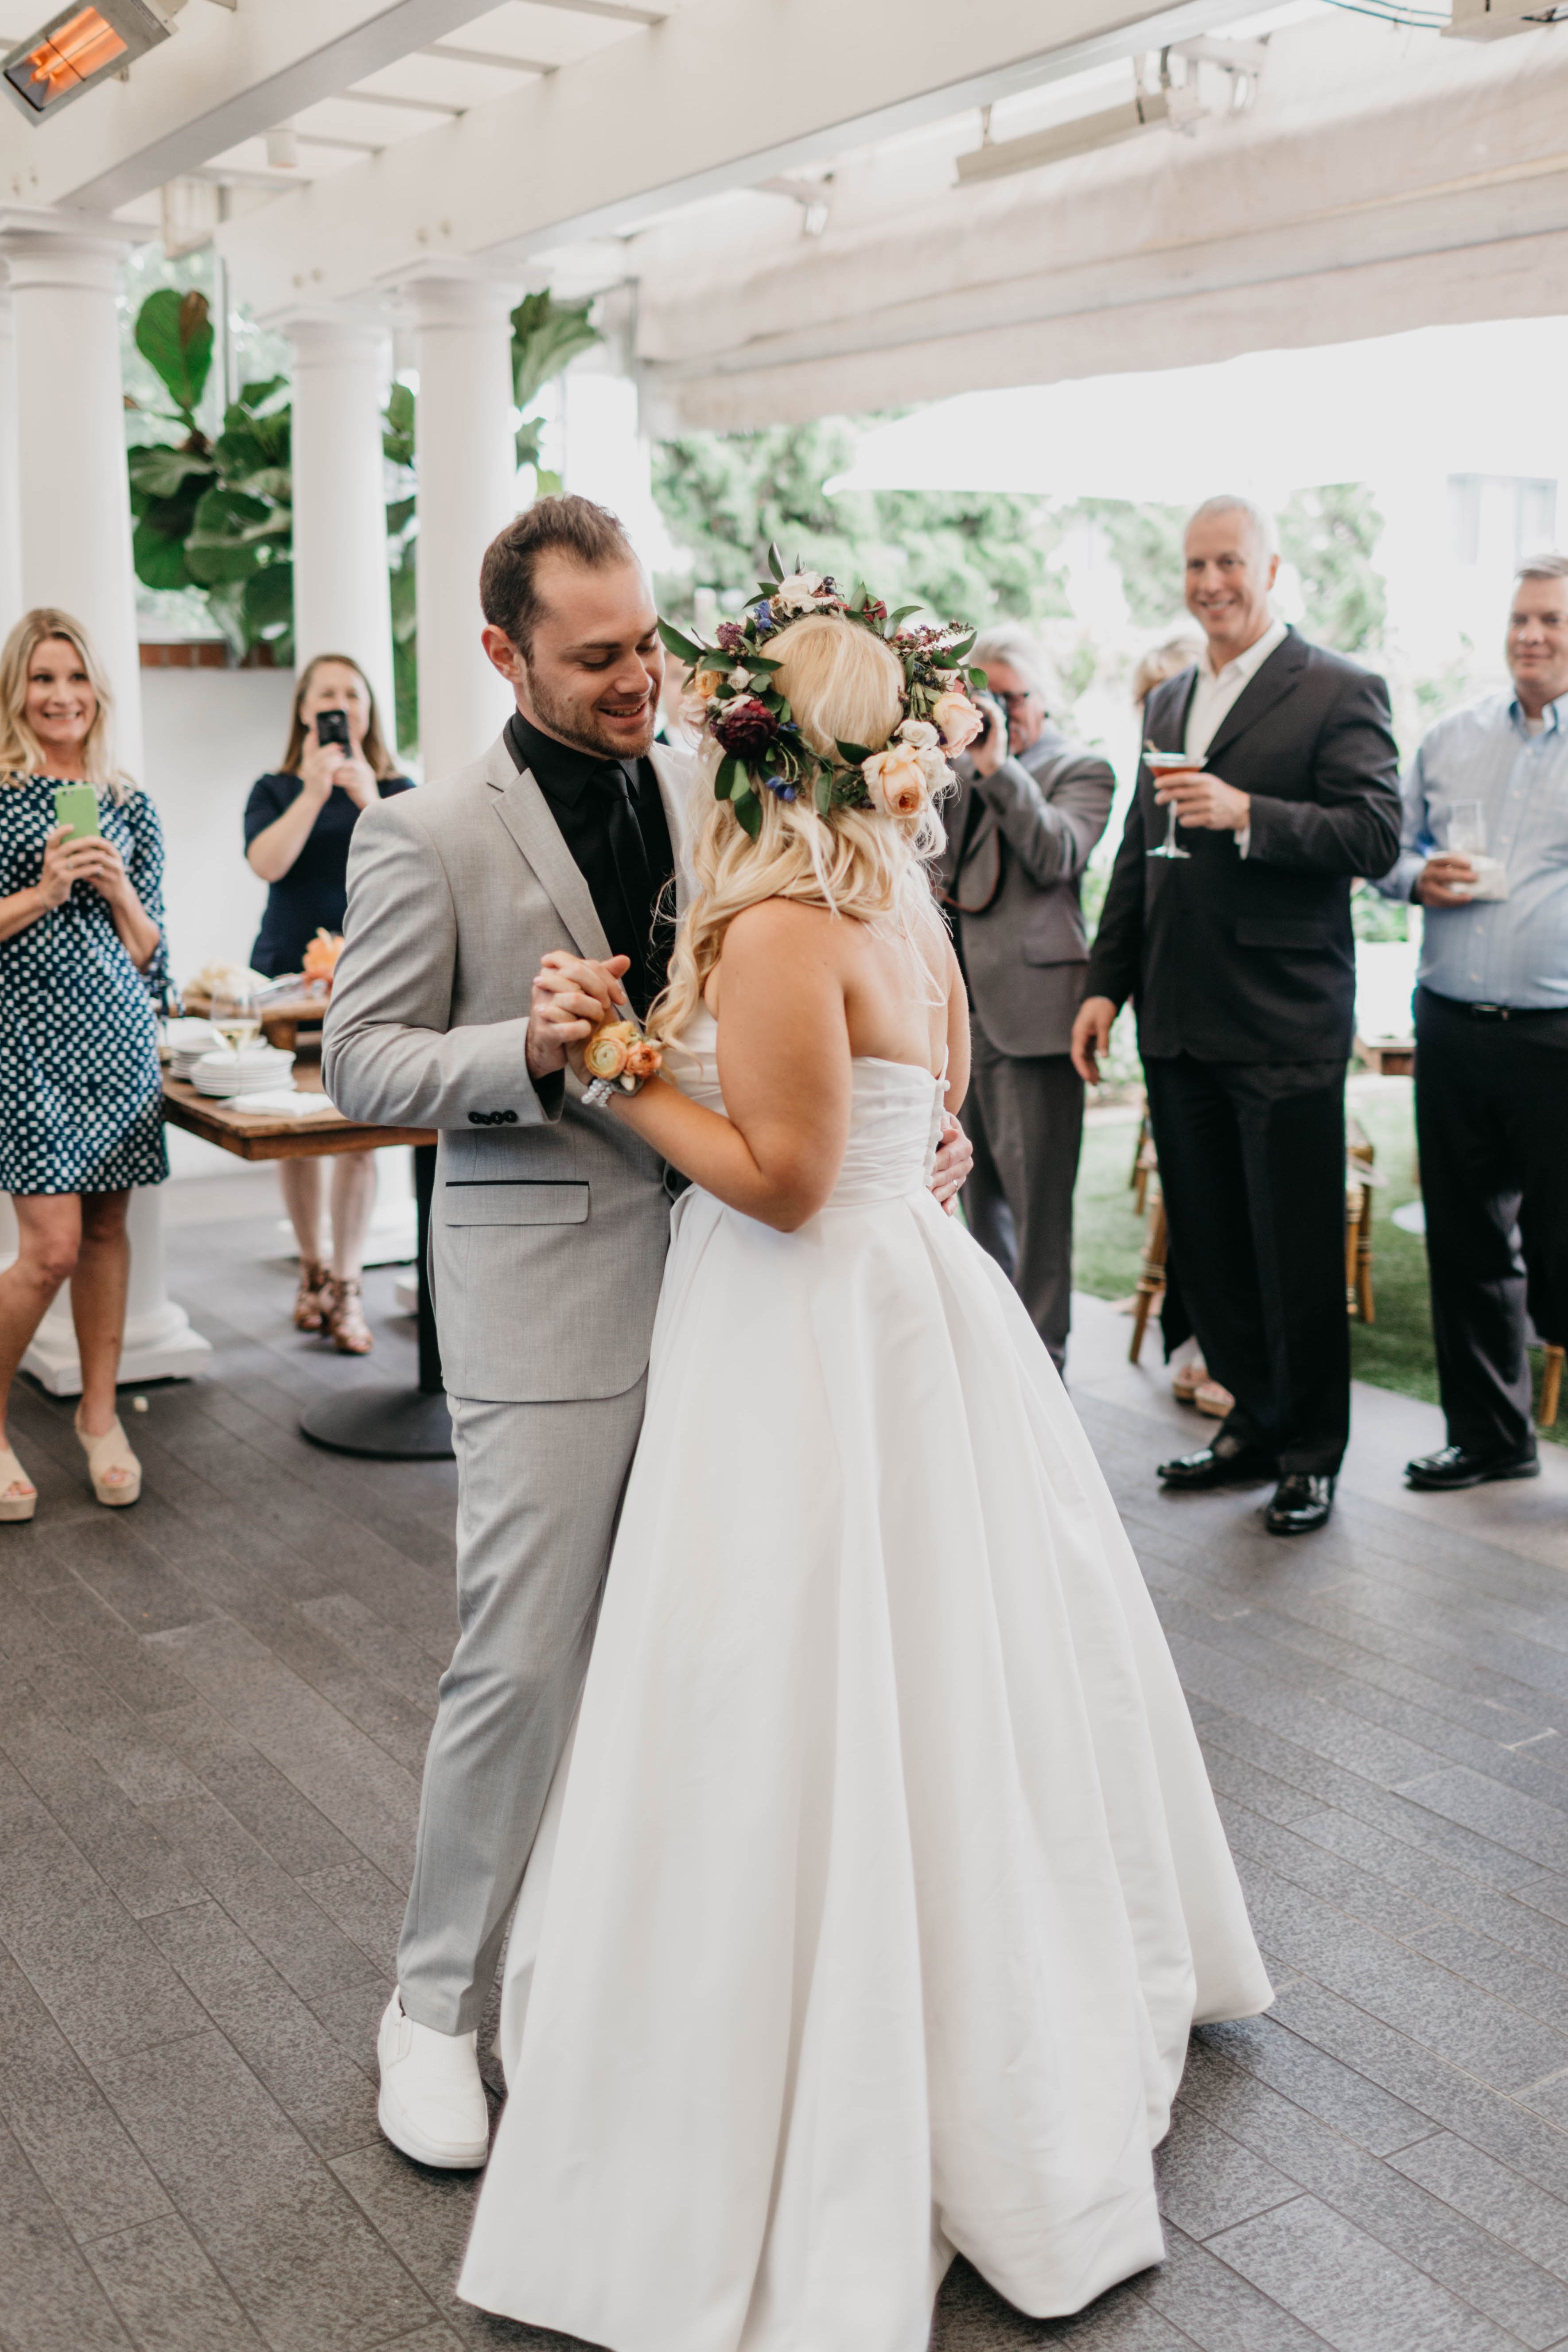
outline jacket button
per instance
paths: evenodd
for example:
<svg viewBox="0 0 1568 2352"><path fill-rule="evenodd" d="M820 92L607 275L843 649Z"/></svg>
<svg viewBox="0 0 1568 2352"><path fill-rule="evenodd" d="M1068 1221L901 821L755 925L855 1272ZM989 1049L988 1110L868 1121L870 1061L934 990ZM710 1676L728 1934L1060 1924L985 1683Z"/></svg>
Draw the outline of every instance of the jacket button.
<svg viewBox="0 0 1568 2352"><path fill-rule="evenodd" d="M518 1115L514 1109L509 1108L502 1114L503 1123L513 1124L517 1123Z"/></svg>
<svg viewBox="0 0 1568 2352"><path fill-rule="evenodd" d="M470 1123L479 1125L486 1123L484 1114L477 1111L470 1111L468 1115Z"/></svg>

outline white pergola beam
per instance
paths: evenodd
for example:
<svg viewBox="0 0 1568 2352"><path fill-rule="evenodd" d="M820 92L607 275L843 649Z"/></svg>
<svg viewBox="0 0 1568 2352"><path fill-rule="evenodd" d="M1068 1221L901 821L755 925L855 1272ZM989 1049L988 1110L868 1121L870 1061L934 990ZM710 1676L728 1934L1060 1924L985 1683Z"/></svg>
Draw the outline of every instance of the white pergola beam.
<svg viewBox="0 0 1568 2352"><path fill-rule="evenodd" d="M127 83L107 82L55 121L33 124L10 108L0 118L0 186L13 186L31 202L111 212L330 97L473 20L475 0L266 0L238 10L186 7L178 20L175 36L134 68Z"/></svg>
<svg viewBox="0 0 1568 2352"><path fill-rule="evenodd" d="M1236 0L1054 0L1049 11L1001 0L695 0L671 17L398 147L364 169L338 175L219 233L239 291L263 315L287 305L308 279L321 296L353 295L432 249L511 268L545 247L588 237L626 234L671 207L829 160L851 149L1206 29L1235 16Z"/></svg>

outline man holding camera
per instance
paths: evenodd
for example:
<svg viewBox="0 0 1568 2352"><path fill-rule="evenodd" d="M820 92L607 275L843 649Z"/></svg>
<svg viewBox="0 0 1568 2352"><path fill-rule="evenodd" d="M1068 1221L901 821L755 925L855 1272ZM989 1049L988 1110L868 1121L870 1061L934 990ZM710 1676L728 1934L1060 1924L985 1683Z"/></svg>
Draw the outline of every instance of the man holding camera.
<svg viewBox="0 0 1568 2352"><path fill-rule="evenodd" d="M948 840L937 874L971 1000L973 1056L970 1091L961 1114L975 1154L963 1204L973 1233L1008 1275L1059 1370L1064 1361L1070 1318L1072 1203L1082 1132L1083 1087L1068 1051L1089 955L1079 893L1084 867L1109 819L1115 778L1106 760L1070 740L1047 718L1047 664L1039 646L1023 630L1007 626L981 635L969 659L986 672L991 699L988 727L959 766L961 794L944 812Z"/></svg>

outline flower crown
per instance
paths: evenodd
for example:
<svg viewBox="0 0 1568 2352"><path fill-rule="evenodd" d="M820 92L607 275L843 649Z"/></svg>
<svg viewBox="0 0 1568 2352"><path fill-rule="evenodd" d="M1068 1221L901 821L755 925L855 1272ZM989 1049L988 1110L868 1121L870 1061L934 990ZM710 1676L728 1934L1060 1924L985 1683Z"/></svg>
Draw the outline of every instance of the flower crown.
<svg viewBox="0 0 1568 2352"><path fill-rule="evenodd" d="M952 778L948 761L970 743L984 724L970 688L984 687L985 673L962 667L976 634L962 621L912 629L900 626L920 607L910 604L890 614L859 582L847 597L830 578L798 569L787 577L776 546L769 546L771 577L759 583L760 597L741 618L720 623L711 646L661 620L658 625L665 647L694 669L691 689L705 704L705 729L722 749L713 787L753 840L761 833L763 788L789 803L805 794L822 817L837 805L903 817L917 815ZM903 718L880 751L837 740L837 758L821 756L805 739L772 677L783 665L765 654L766 642L793 621L811 613L831 613L864 627L889 647L904 670Z"/></svg>

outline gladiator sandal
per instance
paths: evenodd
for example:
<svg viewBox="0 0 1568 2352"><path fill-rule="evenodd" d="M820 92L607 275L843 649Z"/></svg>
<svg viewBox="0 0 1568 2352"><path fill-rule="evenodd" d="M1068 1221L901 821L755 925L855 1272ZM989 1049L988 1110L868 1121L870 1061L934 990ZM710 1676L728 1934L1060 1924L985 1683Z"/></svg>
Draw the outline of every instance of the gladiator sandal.
<svg viewBox="0 0 1568 2352"><path fill-rule="evenodd" d="M300 1264L300 1275L292 1318L294 1328L300 1331L317 1333L321 1331L330 1278L325 1265L301 1258Z"/></svg>
<svg viewBox="0 0 1568 2352"><path fill-rule="evenodd" d="M339 1352L363 1356L371 1351L374 1342L363 1311L361 1281L354 1277L329 1279L324 1307L323 1327Z"/></svg>
<svg viewBox="0 0 1568 2352"><path fill-rule="evenodd" d="M82 1430L79 1406L75 1416L76 1433L88 1458L89 1475L98 1502L107 1507L119 1507L135 1503L140 1496L142 1467L130 1446L118 1417L112 1421L108 1431L95 1437ZM121 1474L117 1479L110 1475L116 1471Z"/></svg>
<svg viewBox="0 0 1568 2352"><path fill-rule="evenodd" d="M18 1458L7 1444L0 1444L0 1522L18 1522L29 1520L34 1517L37 1500L37 1490ZM18 1487L27 1490L19 1494L13 1490Z"/></svg>

